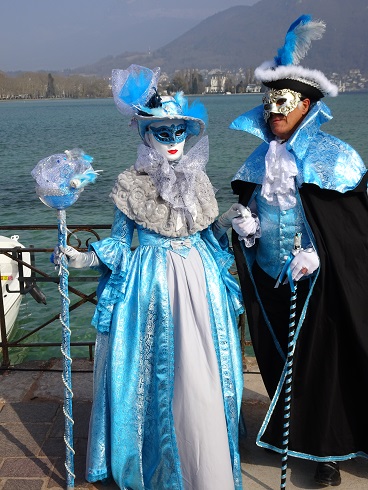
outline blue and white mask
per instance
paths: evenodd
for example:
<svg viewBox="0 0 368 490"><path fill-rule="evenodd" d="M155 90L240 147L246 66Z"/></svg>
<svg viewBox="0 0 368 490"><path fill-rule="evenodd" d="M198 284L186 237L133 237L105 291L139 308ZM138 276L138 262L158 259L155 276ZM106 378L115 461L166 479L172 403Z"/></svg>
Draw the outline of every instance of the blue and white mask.
<svg viewBox="0 0 368 490"><path fill-rule="evenodd" d="M183 155L184 147L187 136L186 123L183 119L162 119L164 120L152 122L147 129L145 139L148 145L162 155L170 162L178 162Z"/></svg>
<svg viewBox="0 0 368 490"><path fill-rule="evenodd" d="M162 144L177 144L183 142L187 137L186 126L185 122L181 124L171 124L170 126L164 125L158 127L150 126L148 132L151 133L156 140L157 141Z"/></svg>

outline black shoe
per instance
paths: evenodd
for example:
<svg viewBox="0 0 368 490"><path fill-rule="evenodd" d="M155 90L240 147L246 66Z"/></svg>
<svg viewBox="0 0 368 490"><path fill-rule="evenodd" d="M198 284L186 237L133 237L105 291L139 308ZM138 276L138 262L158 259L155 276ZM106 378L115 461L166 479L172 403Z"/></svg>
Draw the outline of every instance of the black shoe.
<svg viewBox="0 0 368 490"><path fill-rule="evenodd" d="M326 486L337 486L341 484L341 478L339 468L339 463L331 461L329 462L318 462L316 472L314 478L315 482L321 485Z"/></svg>

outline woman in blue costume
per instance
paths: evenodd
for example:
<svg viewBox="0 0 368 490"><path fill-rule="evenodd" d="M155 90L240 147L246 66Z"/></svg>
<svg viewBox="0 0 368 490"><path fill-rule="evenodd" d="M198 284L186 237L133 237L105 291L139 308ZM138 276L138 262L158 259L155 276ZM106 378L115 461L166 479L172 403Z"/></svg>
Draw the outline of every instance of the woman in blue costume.
<svg viewBox="0 0 368 490"><path fill-rule="evenodd" d="M228 218L239 214L235 207L214 223L218 210L213 188L205 172L208 155L208 138L203 136L184 156L183 150L186 139L194 135L201 136L205 127L206 111L199 101L190 107L181 92L174 97L160 97L156 90L159 71L133 65L126 70L113 70L112 81L114 100L120 112L131 117L142 139L136 163L120 174L110 196L115 204L115 215L110 238L94 243L85 255L70 248L66 250L71 267L95 267L102 273L98 291L98 303L92 322L97 331L94 378L94 395L89 434L86 479L92 482L112 477L121 489L148 490L176 489L211 490L241 489L241 466L238 448L238 431L243 383L241 352L236 318L242 311L240 290L228 270L234 260L228 249L226 230L231 223ZM132 254L131 247L134 230L138 233L139 245Z"/></svg>
<svg viewBox="0 0 368 490"><path fill-rule="evenodd" d="M368 457L368 420L361 393L368 387L368 304L367 300L368 258L367 229L368 222L367 169L356 151L344 142L320 130L321 125L331 119L330 110L320 99L326 95L337 96L337 88L319 71L298 66L299 58L307 52L311 40L321 38L325 25L303 15L289 29L284 46L272 62L266 62L256 69L255 76L267 86L262 105L238 117L229 127L256 135L265 141L247 159L232 181L233 190L239 197L239 202L253 210L253 217L233 219L233 246L254 348L264 383L272 402L256 440L259 445L281 453L283 449L284 413L284 383L288 368L287 364L290 288L286 280L298 282L295 336L291 348L294 352L289 427L289 455L318 462L314 481L323 486L338 486L341 481L338 462L360 456ZM292 252L296 233L301 234L301 249Z"/></svg>

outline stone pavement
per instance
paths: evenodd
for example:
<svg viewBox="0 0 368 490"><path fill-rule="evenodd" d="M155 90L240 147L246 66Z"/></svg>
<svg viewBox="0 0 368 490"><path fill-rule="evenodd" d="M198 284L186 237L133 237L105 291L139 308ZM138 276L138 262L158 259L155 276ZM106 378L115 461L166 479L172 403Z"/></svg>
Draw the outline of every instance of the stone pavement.
<svg viewBox="0 0 368 490"><path fill-rule="evenodd" d="M42 367L54 369L54 372L20 370L0 374L0 490L54 490L66 488L65 475L64 417L62 408L63 402L63 387L60 371L62 367L60 360L51 360L41 364L37 362L23 364L17 368L25 369ZM248 435L241 445L243 476L243 488L249 490L277 490L280 486L280 456L267 452L255 445L255 438L268 405L268 400L261 379L254 362L248 359L247 366L253 373L245 372L245 387L243 399L243 409ZM115 484L102 485L87 483L84 479L84 467L92 392L92 363L87 360L75 359L73 363L73 376L72 380L74 396L73 402L75 465L75 489L119 490ZM368 490L368 461L363 458L341 463L342 483L338 490ZM288 463L288 476L286 489L316 489L320 487L313 483L314 463L302 460L290 459Z"/></svg>

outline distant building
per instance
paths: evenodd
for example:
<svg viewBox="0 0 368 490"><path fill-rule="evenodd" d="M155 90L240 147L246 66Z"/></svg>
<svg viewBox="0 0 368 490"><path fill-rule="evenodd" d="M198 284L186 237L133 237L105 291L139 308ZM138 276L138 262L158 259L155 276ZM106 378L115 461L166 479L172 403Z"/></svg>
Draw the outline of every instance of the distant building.
<svg viewBox="0 0 368 490"><path fill-rule="evenodd" d="M225 86L227 78L226 75L218 70L212 70L214 71L208 73L210 85L205 87L205 92L208 93L224 93L225 91Z"/></svg>
<svg viewBox="0 0 368 490"><path fill-rule="evenodd" d="M246 88L245 92L250 93L260 93L261 91L261 85L253 84L248 84L246 87Z"/></svg>

